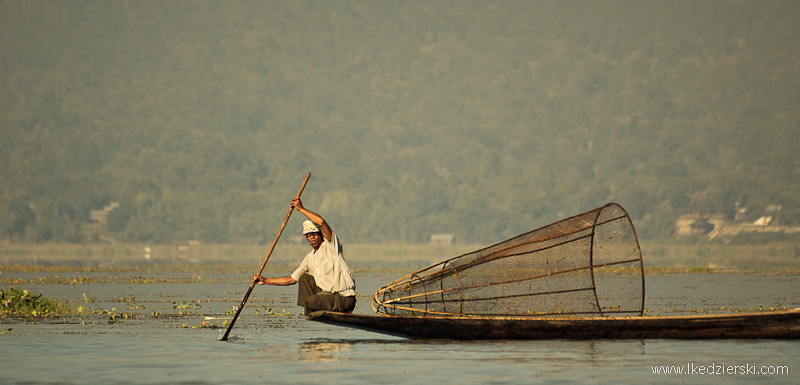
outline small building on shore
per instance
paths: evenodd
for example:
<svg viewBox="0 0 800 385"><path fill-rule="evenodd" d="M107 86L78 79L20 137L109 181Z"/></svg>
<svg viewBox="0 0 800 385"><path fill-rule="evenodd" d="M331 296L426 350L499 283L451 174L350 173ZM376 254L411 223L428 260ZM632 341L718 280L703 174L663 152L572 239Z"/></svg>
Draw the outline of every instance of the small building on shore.
<svg viewBox="0 0 800 385"><path fill-rule="evenodd" d="M443 234L432 234L429 240L429 244L434 245L452 245L454 241L455 237L453 234L447 234L441 233Z"/></svg>

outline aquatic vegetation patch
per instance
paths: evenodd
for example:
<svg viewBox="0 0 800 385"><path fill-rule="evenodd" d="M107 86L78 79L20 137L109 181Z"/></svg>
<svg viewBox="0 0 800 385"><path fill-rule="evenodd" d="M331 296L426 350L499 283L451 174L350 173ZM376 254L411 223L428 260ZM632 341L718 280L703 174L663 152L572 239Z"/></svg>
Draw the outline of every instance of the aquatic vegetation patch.
<svg viewBox="0 0 800 385"><path fill-rule="evenodd" d="M292 315L291 313L284 309L279 310L273 310L272 308L264 307L264 315L272 317L291 317ZM261 312L256 307L255 312L256 314L260 314Z"/></svg>
<svg viewBox="0 0 800 385"><path fill-rule="evenodd" d="M116 313L116 307L111 310L113 311L108 313L107 319L109 324L116 324L120 320L125 320L136 319L138 318L136 313L128 313L122 312Z"/></svg>
<svg viewBox="0 0 800 385"><path fill-rule="evenodd" d="M222 327L217 325L212 322L203 321L200 325L192 326L193 325L182 324L180 328L204 329L220 329L218 328ZM225 327L228 323L226 320L223 324Z"/></svg>
<svg viewBox="0 0 800 385"><path fill-rule="evenodd" d="M187 301L180 301L180 304L176 301L173 302L173 309L192 309L201 308L200 301L201 300L198 300L194 303L187 303Z"/></svg>
<svg viewBox="0 0 800 385"><path fill-rule="evenodd" d="M141 284L164 283L219 283L219 280L204 278L201 276L169 277L147 277L139 275L133 276L95 276L89 277L85 276L71 277L62 277L55 275L28 278L10 277L6 277L0 278L0 285L41 285L56 284L73 285L114 283L119 284Z"/></svg>
<svg viewBox="0 0 800 385"><path fill-rule="evenodd" d="M41 294L34 294L30 293L26 290L20 290L13 287L6 289L0 290L0 316L3 317L10 315L14 315L26 317L51 317L69 314L75 312L70 306L63 302L43 298Z"/></svg>
<svg viewBox="0 0 800 385"><path fill-rule="evenodd" d="M654 267L650 267L646 266L644 269L646 275L665 274L712 274L716 272L712 269L707 267L687 267L683 266L679 267L674 266Z"/></svg>

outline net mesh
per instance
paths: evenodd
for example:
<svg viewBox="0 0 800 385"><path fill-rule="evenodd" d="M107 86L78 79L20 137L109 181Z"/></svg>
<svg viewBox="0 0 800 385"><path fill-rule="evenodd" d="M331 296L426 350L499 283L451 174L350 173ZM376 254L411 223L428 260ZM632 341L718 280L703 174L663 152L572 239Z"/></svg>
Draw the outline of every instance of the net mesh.
<svg viewBox="0 0 800 385"><path fill-rule="evenodd" d="M633 224L624 209L614 202L597 209L565 219L480 250L449 259L413 273L379 289L373 299L373 309L378 313L391 316L423 316L427 315L536 316L571 317L612 316L633 316L642 315L644 303L644 280L641 253Z"/></svg>

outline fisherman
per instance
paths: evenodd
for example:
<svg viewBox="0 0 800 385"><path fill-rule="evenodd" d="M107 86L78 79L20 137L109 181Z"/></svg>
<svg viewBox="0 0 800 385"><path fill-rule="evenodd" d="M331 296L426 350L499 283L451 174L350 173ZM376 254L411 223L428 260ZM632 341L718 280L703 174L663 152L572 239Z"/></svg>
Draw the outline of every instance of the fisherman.
<svg viewBox="0 0 800 385"><path fill-rule="evenodd" d="M273 278L265 278L257 274L253 274L252 281L260 285L270 285L285 286L299 283L297 305L304 307L306 314L322 310L351 313L355 306L355 284L350 271L342 255L342 247L337 236L333 232L329 225L320 215L305 208L298 195L292 199L291 206L309 218L303 222L302 232L313 250L307 254L298 267L291 275Z"/></svg>

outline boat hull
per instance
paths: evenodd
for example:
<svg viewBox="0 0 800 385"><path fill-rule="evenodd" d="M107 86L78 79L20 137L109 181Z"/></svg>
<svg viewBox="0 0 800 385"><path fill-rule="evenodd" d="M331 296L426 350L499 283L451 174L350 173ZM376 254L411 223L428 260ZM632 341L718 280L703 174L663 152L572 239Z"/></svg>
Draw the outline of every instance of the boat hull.
<svg viewBox="0 0 800 385"><path fill-rule="evenodd" d="M800 339L800 308L788 311L714 315L657 317L608 317L574 318L525 317L520 316L504 317L485 316L453 317L431 316L425 317L361 315L322 311L306 315L307 319L328 324L366 330L386 334L412 338L469 340L486 339L522 339L531 340L554 339Z"/></svg>

